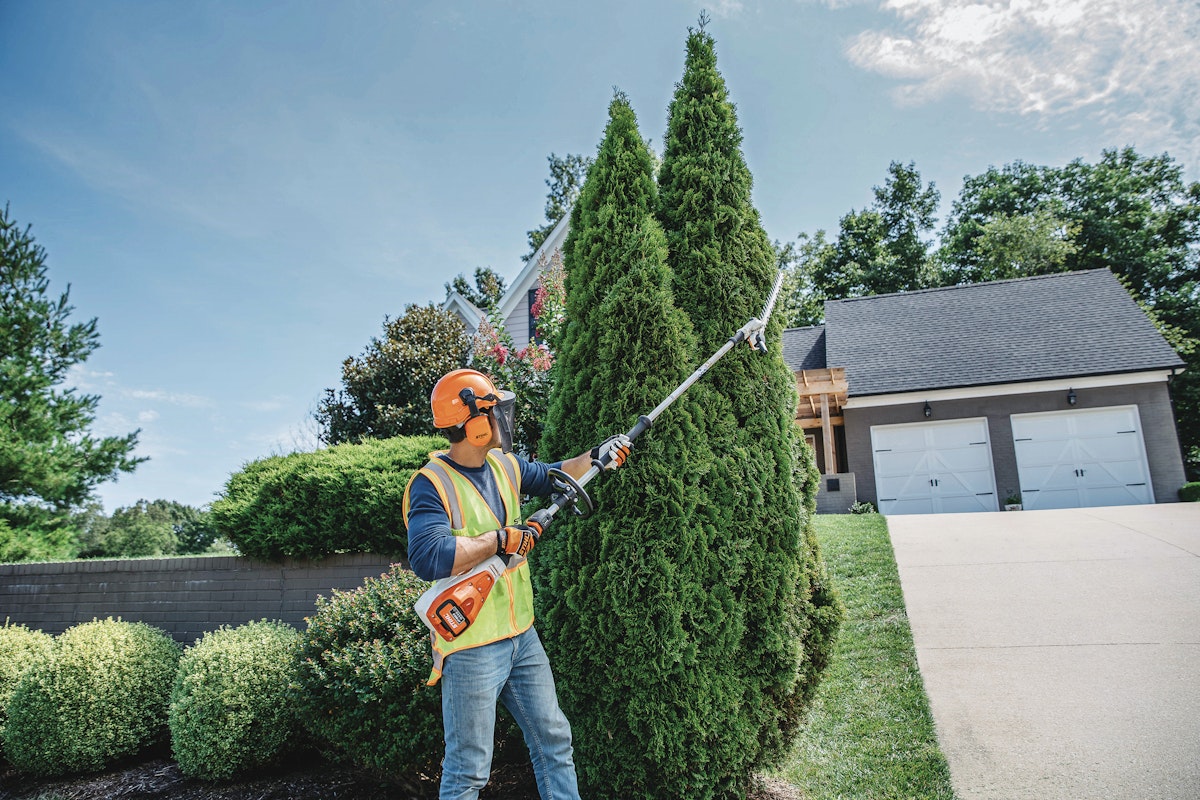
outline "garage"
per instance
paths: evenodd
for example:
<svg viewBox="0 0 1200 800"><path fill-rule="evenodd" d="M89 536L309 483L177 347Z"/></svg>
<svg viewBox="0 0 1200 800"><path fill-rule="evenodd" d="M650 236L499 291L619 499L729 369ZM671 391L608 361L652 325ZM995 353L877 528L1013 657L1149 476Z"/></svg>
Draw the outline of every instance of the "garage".
<svg viewBox="0 0 1200 800"><path fill-rule="evenodd" d="M1024 509L1052 509L1154 503L1138 407L1129 405L1093 409L1011 415L1011 422Z"/></svg>
<svg viewBox="0 0 1200 800"><path fill-rule="evenodd" d="M871 426L871 438L879 512L885 514L919 514L955 512L999 511L988 428L986 417L935 422Z"/></svg>

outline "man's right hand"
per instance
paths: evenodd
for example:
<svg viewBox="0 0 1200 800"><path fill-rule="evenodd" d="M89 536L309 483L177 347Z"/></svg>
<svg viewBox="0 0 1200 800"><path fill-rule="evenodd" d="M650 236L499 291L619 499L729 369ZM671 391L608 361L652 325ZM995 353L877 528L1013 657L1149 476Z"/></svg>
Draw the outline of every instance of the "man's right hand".
<svg viewBox="0 0 1200 800"><path fill-rule="evenodd" d="M497 555L507 554L511 555L526 556L533 548L540 538L536 529L523 525L517 526L508 526L497 531Z"/></svg>

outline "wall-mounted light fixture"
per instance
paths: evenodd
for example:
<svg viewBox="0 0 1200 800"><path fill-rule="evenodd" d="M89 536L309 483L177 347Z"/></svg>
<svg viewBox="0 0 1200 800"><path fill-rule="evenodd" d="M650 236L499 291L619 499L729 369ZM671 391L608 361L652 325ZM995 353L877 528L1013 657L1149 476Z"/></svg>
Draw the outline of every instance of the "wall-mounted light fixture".
<svg viewBox="0 0 1200 800"><path fill-rule="evenodd" d="M1077 398L1076 394L1073 389L1074 388L1069 388L1068 392L1066 397L1068 405L1075 406L1077 402Z"/></svg>
<svg viewBox="0 0 1200 800"><path fill-rule="evenodd" d="M932 409L927 400L924 405L923 411L924 417L928 418L932 416Z"/></svg>

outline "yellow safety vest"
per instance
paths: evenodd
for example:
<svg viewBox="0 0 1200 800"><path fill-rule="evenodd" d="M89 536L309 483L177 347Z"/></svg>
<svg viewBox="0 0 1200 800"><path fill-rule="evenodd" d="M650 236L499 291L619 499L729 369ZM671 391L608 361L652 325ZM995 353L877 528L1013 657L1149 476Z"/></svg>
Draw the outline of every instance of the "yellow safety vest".
<svg viewBox="0 0 1200 800"><path fill-rule="evenodd" d="M403 514L408 519L411 486L417 475L425 475L437 490L447 513L454 536L476 536L509 525L521 525L520 492L520 470L515 456L494 449L487 454L486 464L491 469L505 509L505 520L500 520L471 481L438 456L442 451L431 453L429 462L412 476L404 493ZM450 641L432 633L433 668L426 685L434 685L440 680L444 659L451 653L510 638L530 628L533 623L533 597L528 564L524 557L513 556L502 579L496 583L475 620L465 633Z"/></svg>

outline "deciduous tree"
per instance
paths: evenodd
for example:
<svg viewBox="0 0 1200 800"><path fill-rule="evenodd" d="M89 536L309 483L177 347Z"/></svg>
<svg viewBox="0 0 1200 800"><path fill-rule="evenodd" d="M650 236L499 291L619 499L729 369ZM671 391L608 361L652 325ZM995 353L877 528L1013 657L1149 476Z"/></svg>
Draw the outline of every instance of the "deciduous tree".
<svg viewBox="0 0 1200 800"><path fill-rule="evenodd" d="M470 284L461 273L445 285L447 299L455 291L478 308L485 311L499 303L505 292L505 280L489 267L477 267L474 273L474 285Z"/></svg>
<svg viewBox="0 0 1200 800"><path fill-rule="evenodd" d="M547 157L550 167L550 176L546 181L549 190L545 207L546 224L527 232L530 250L523 260L528 261L536 252L556 225L569 211L578 196L588 170L592 163L592 159L580 155L570 154L560 158L554 152Z"/></svg>
<svg viewBox="0 0 1200 800"><path fill-rule="evenodd" d="M1121 279L1137 300L1147 308L1165 336L1177 346L1189 367L1173 381L1172 392L1180 435L1192 478L1200 477L1200 351L1188 343L1200 339L1200 182L1185 183L1180 166L1168 155L1144 157L1131 148L1105 150L1097 164L1077 159L1062 167L1040 166L1017 162L966 179L961 194L953 205L939 255L948 283L992 279L1002 245L996 232L1023 219L1026 225L1051 211L1055 220L1046 224L1054 237L1070 243L1069 253L1061 248L1051 260L1028 258L1004 277L1018 277L1047 270L1109 269Z"/></svg>
<svg viewBox="0 0 1200 800"><path fill-rule="evenodd" d="M861 211L851 211L840 219L838 237L813 265L814 279L826 299L836 299L925 288L937 283L934 264L930 257L929 235L932 231L940 195L932 184L925 187L913 163L905 165L892 161L884 186L873 189L875 198L871 206Z"/></svg>
<svg viewBox="0 0 1200 800"><path fill-rule="evenodd" d="M382 337L372 339L361 356L347 358L342 365L342 390L327 389L315 415L321 430L320 439L327 444L361 441L366 438L388 438L401 435L428 435L434 428L428 396L437 380L447 372L465 365L470 343L467 330L458 317L433 305L409 304L400 318L385 318Z"/></svg>

